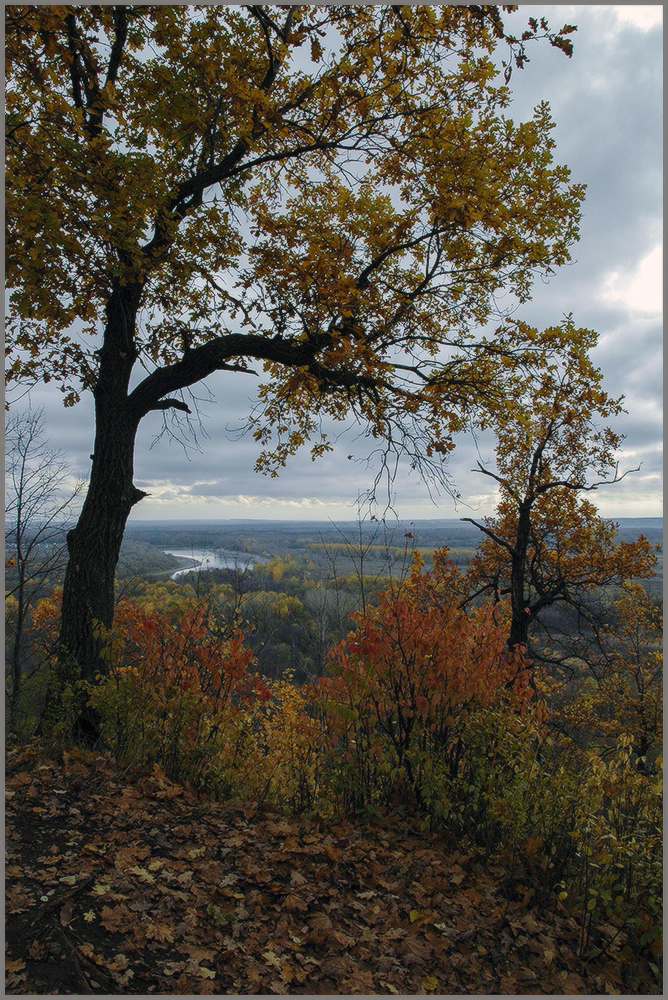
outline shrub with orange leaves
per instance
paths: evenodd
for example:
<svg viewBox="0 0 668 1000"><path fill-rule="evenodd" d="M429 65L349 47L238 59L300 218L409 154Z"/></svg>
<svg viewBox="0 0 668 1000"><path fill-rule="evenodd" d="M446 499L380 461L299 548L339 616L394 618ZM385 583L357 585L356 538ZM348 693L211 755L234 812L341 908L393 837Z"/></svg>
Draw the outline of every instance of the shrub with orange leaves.
<svg viewBox="0 0 668 1000"><path fill-rule="evenodd" d="M377 605L353 616L358 628L332 651L328 677L321 681L319 691L332 751L340 762L339 780L347 805L354 808L385 799L435 808L434 782L444 776L454 781L473 766L467 726L482 713L503 708L513 714L524 713L531 696L526 665L520 655L507 652L504 633L494 622L490 606L465 610L460 607L458 571L443 549L434 554L433 571L425 573L418 555L406 581L383 592Z"/></svg>
<svg viewBox="0 0 668 1000"><path fill-rule="evenodd" d="M62 597L62 587L56 587L51 594L39 600L35 606L30 625L30 633L32 642L39 647L45 656L49 656L53 651L57 639Z"/></svg>
<svg viewBox="0 0 668 1000"><path fill-rule="evenodd" d="M105 640L105 657L109 665L108 673L90 688L90 700L102 717L102 733L118 755L143 765L159 762L169 777L199 786L224 786L226 772L232 767L242 734L244 709L254 701L270 697L264 682L248 670L254 660L238 629L220 634L208 605L191 600L169 606L168 613L145 609L126 599L118 604L113 632L98 626L98 632Z"/></svg>
<svg viewBox="0 0 668 1000"><path fill-rule="evenodd" d="M227 628L221 630L212 610L206 602L199 602L193 599L171 604L166 611L146 610L136 603L125 600L120 602L116 610L114 635L118 635L123 646L125 666L137 666L156 686L167 687L176 686L183 692L196 689L203 701L218 707L228 703L234 695L237 704L244 697L267 696L266 689L260 679L249 673L248 668L253 661L253 654L243 644L244 637L240 630ZM107 651L107 657L113 667L117 651L112 636Z"/></svg>

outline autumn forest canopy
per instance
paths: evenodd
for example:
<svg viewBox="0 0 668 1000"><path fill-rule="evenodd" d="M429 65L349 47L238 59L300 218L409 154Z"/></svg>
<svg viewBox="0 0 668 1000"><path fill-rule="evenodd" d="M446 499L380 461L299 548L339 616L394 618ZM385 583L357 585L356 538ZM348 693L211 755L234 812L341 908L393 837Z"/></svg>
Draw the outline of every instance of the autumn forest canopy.
<svg viewBox="0 0 668 1000"><path fill-rule="evenodd" d="M10 833L16 850L10 894L10 991L300 993L323 981L331 993L657 992L661 928L661 605L653 580L661 566L657 540L600 518L591 496L635 471L618 463L623 438L611 427L625 402L610 395L593 357L597 332L579 327L567 303L545 330L520 318L535 281L571 261L585 190L557 160L550 107L541 101L526 122L512 117L513 77L550 45L570 57L575 26L523 18L517 6L474 5L15 5L6 7L8 382L17 387L56 383L68 408L90 392L96 409L88 479L66 497L67 462L51 445L39 410L8 413L6 507ZM439 536L371 519L291 542L231 528L215 544L255 558L170 580L169 539L125 530L130 512L147 495L134 484L136 431L148 413L197 422L197 385L220 370L252 385L258 399L245 428L258 444L257 473L276 477L303 446L317 459L332 449L338 426L356 423L375 463L365 486L370 508L382 512L399 462L407 460L427 484L457 495L447 462L461 433L493 432L496 464L477 468L497 489L497 512ZM121 809L149 839L137 852L116 820ZM234 443L220 438L221 464L234 470ZM254 838L278 866L265 880ZM87 860L70 871L72 835ZM479 906L480 945L467 938ZM24 845L32 821L40 859ZM146 896L133 930L132 895ZM359 880L371 850L370 889Z"/></svg>

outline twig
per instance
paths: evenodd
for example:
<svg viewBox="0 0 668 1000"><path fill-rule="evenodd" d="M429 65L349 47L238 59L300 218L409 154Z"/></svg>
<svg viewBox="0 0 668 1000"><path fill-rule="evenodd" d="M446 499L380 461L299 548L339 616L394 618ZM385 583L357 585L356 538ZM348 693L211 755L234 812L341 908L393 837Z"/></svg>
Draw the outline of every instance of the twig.
<svg viewBox="0 0 668 1000"><path fill-rule="evenodd" d="M70 940L65 930L60 924L58 918L54 918L53 925L59 936L66 950L69 954L74 968L80 991L84 996L89 995L94 995L93 987L85 973L80 960L76 947Z"/></svg>
<svg viewBox="0 0 668 1000"><path fill-rule="evenodd" d="M26 932L35 923L40 920L53 911L58 909L68 900L73 898L85 889L97 878L97 874L93 873L76 886L72 887L68 887L67 891L51 897L49 901L29 912L25 916L17 918L16 923L21 932Z"/></svg>

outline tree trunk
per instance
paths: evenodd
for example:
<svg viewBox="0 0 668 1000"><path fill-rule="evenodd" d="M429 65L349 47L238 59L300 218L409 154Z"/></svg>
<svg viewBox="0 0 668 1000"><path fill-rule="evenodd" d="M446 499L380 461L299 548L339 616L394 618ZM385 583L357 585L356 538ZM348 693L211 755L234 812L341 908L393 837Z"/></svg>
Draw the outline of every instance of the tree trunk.
<svg viewBox="0 0 668 1000"><path fill-rule="evenodd" d="M19 700L21 692L22 670L21 646L25 620L25 595L24 566L20 562L19 567L20 576L18 589L16 629L14 637L11 660L12 682L12 687L10 699L10 729L15 726L17 717Z"/></svg>
<svg viewBox="0 0 668 1000"><path fill-rule="evenodd" d="M529 616L526 610L525 584L526 560L530 536L530 527L531 503L528 499L519 504L517 529L511 567L511 628L507 645L511 651L518 645L526 646L528 642Z"/></svg>
<svg viewBox="0 0 668 1000"><path fill-rule="evenodd" d="M94 636L92 626L97 622L109 629L113 621L115 572L126 523L132 506L145 495L133 486L133 465L136 428L119 414L99 414L90 487L77 524L67 537L69 559L63 587L62 616L59 644L61 657L77 663L79 679L90 680L105 667L100 655L101 641Z"/></svg>
<svg viewBox="0 0 668 1000"><path fill-rule="evenodd" d="M96 433L89 488L77 525L67 536L69 558L63 586L61 626L54 683L47 699L46 714L56 716L66 684L92 680L108 667L102 656L104 640L96 633L97 623L109 629L113 622L115 572L126 523L133 505L146 496L133 485L135 438L139 420L128 402L129 379L136 356L134 345L135 318L141 290L138 286L125 286L114 291L107 306L107 319L98 380L94 389ZM77 737L94 743L99 736L99 718L85 703L85 695L77 695L79 710L74 732Z"/></svg>

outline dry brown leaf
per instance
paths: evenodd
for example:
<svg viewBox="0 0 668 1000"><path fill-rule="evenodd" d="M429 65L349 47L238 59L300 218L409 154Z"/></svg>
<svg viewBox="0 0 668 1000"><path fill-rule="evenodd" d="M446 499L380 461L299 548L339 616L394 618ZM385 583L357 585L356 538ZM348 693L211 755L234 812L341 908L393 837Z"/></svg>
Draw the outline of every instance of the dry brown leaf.
<svg viewBox="0 0 668 1000"><path fill-rule="evenodd" d="M587 994L588 990L585 984L580 976L572 972L562 981L561 990L564 995L574 995Z"/></svg>
<svg viewBox="0 0 668 1000"><path fill-rule="evenodd" d="M164 797L168 799L172 799L181 795L183 795L184 791L183 787L181 785L172 783L165 784L164 793Z"/></svg>
<svg viewBox="0 0 668 1000"><path fill-rule="evenodd" d="M286 896L282 904L282 909L289 913L304 912L308 909L307 903L297 895L291 893Z"/></svg>
<svg viewBox="0 0 668 1000"><path fill-rule="evenodd" d="M113 972L123 972L129 966L129 961L125 955L119 952L112 961L105 963L108 969Z"/></svg>
<svg viewBox="0 0 668 1000"><path fill-rule="evenodd" d="M31 944L28 950L28 956L35 960L39 960L43 958L46 950L45 945L41 942L35 939Z"/></svg>
<svg viewBox="0 0 668 1000"><path fill-rule="evenodd" d="M180 951L184 952L197 962L210 961L214 958L216 954L215 950L190 944L182 944L179 948Z"/></svg>
<svg viewBox="0 0 668 1000"><path fill-rule="evenodd" d="M267 964L276 968L280 970L282 966L281 967L281 962L277 955L271 950L267 950L261 955Z"/></svg>
<svg viewBox="0 0 668 1000"><path fill-rule="evenodd" d="M347 975L350 970L350 961L347 957L341 956L330 956L321 961L321 969L324 974L338 980Z"/></svg>
<svg viewBox="0 0 668 1000"><path fill-rule="evenodd" d="M145 928L147 938L154 940L160 943L172 943L174 940L174 930L168 923L148 923Z"/></svg>
<svg viewBox="0 0 668 1000"><path fill-rule="evenodd" d="M170 977L181 971L185 968L185 962L167 962L162 967L162 971L164 975Z"/></svg>
<svg viewBox="0 0 668 1000"><path fill-rule="evenodd" d="M100 916L100 921L103 927L112 934L125 928L130 918L130 912L125 904L122 903L114 907L104 906L101 911Z"/></svg>
<svg viewBox="0 0 668 1000"><path fill-rule="evenodd" d="M328 844L324 844L323 848L325 852L331 861L338 863L341 855L341 851L334 848Z"/></svg>
<svg viewBox="0 0 668 1000"><path fill-rule="evenodd" d="M125 870L142 858L146 857L150 852L148 848L143 848L133 845L118 848L114 855L114 864L117 869Z"/></svg>
<svg viewBox="0 0 668 1000"><path fill-rule="evenodd" d="M13 789L25 786L31 784L33 777L29 772L20 772L7 779L5 783L7 789L8 788Z"/></svg>
<svg viewBox="0 0 668 1000"><path fill-rule="evenodd" d="M128 869L129 872L135 875L139 878L141 882L146 883L152 883L155 881L155 877L149 872L145 869L138 866L134 866Z"/></svg>

